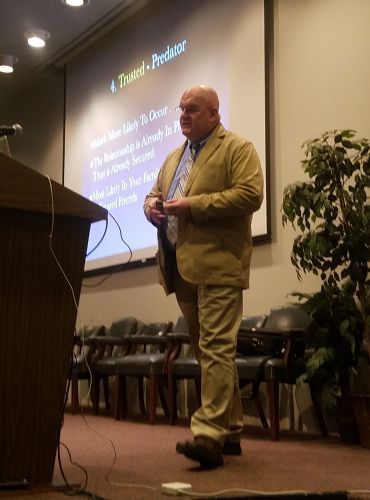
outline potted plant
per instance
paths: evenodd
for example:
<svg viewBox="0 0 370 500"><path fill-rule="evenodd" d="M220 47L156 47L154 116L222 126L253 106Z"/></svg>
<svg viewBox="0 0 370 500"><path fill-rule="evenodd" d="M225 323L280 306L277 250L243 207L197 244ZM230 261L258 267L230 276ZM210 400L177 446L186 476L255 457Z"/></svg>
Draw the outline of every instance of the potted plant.
<svg viewBox="0 0 370 500"><path fill-rule="evenodd" d="M309 356L306 362L306 372L297 381L297 387L307 380L315 392L325 412L335 418L340 436L342 441L351 444L360 442L359 432L351 397L350 378L351 371L356 367L362 338L363 323L354 298L345 287L341 289L334 287L328 287L323 285L319 291L311 294L296 292L290 294L298 300L298 306L306 312L312 320L307 330L307 351Z"/></svg>
<svg viewBox="0 0 370 500"><path fill-rule="evenodd" d="M296 269L298 278L302 279L302 273L312 273L320 277L322 282L321 290L315 294L310 295L298 294L301 304L314 320L310 340L314 350L307 364L307 377L316 381L324 408L335 410L338 394L348 394L351 369L357 367L361 347L366 346L366 357L370 360L370 206L369 202L370 184L370 145L368 139L357 139L354 130L335 130L323 133L320 137L304 142L305 156L301 166L308 177L308 181L295 183L286 187L283 195L282 216L283 226L289 223L301 233L294 239L291 260Z"/></svg>

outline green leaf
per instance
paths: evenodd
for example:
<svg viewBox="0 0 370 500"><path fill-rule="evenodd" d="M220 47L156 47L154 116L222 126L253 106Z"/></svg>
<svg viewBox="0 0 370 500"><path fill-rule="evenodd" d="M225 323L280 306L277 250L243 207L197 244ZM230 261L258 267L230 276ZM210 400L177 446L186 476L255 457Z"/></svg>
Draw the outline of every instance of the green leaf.
<svg viewBox="0 0 370 500"><path fill-rule="evenodd" d="M324 364L334 360L335 356L335 351L333 347L320 347L307 361L306 365L308 378L312 377L318 370Z"/></svg>
<svg viewBox="0 0 370 500"><path fill-rule="evenodd" d="M296 379L296 387L299 388L305 383L307 382L307 374L305 373L301 375Z"/></svg>

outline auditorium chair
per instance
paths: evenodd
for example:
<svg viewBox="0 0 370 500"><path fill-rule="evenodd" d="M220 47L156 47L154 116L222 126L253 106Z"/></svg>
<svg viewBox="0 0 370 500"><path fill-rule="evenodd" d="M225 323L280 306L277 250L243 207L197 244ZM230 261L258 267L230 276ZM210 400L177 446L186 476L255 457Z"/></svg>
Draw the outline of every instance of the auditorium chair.
<svg viewBox="0 0 370 500"><path fill-rule="evenodd" d="M168 393L168 403L171 423L175 425L177 417L177 407L178 381L190 379L194 380L195 384L195 391L199 407L201 403L201 378L200 367L193 353L190 343L190 338L186 322L184 317L180 316L174 326L172 331L168 335L170 342L170 349L167 361Z"/></svg>
<svg viewBox="0 0 370 500"><path fill-rule="evenodd" d="M280 429L280 383L288 386L288 394L290 418L290 429L293 430L294 419L293 387L297 378L306 371L305 356L305 334L311 320L307 314L298 307L288 307L274 308L268 316L262 328L252 329L256 333L262 333L279 336L283 339L284 345L281 356L270 357L261 364L265 356L252 354L242 355L245 370L256 373L257 367L263 366L262 372L258 374L259 382L265 382L267 387L271 440L278 440ZM311 390L314 409L322 436L327 436L325 423L319 406ZM238 341L242 343L242 336Z"/></svg>
<svg viewBox="0 0 370 500"><path fill-rule="evenodd" d="M177 391L178 381L183 380L190 379L194 380L198 405L201 406L201 372L200 367L191 349L189 336L186 323L183 317L179 317L178 321L173 330L168 336L171 341L172 349L168 357L168 363L167 367L169 394L169 403L170 419L172 424L176 424L177 414ZM242 324L246 327L250 328L262 326L266 319L266 315L243 317ZM243 361L240 363L237 355L236 362L238 371L241 376L241 383L249 383L254 374L244 365ZM262 423L266 426L267 422L258 396L255 400L258 412Z"/></svg>
<svg viewBox="0 0 370 500"><path fill-rule="evenodd" d="M132 347L129 341L130 336L134 335L143 323L133 317L125 317L118 320L113 321L109 329L107 329L104 337L99 337L95 339L96 345L96 350L92 364L92 402L95 414L99 414L100 392L100 382L104 383L103 384L105 406L106 410L111 410L109 386L109 377L115 376L115 365L117 360L129 353Z"/></svg>
<svg viewBox="0 0 370 500"><path fill-rule="evenodd" d="M239 332L237 340L236 366L238 371L239 383L241 394L245 393L247 388L248 398L253 399L256 407L257 412L263 427L267 429L269 428L260 398L260 394L258 389L254 392L252 392L252 386L257 376L262 359L258 356L244 356L239 352L240 344L240 331ZM253 329L262 328L266 321L268 315L255 315L253 316L247 316L242 318L240 329L252 330Z"/></svg>
<svg viewBox="0 0 370 500"><path fill-rule="evenodd" d="M91 379L91 372L92 362L96 347L96 343L95 340L97 336L103 336L105 333L105 326L83 326L74 337L74 344L70 369L68 376L71 386L71 404L70 406L72 413L76 413L80 407L79 402L79 380L87 380L90 385Z"/></svg>
<svg viewBox="0 0 370 500"><path fill-rule="evenodd" d="M166 361L168 341L166 335L172 328L173 322L159 322L140 325L135 335L131 335L129 340L131 347L127 355L116 360L115 367L115 416L117 420L127 416L128 411L127 398L127 377L132 377L137 378L139 403L141 412L148 417L149 423L155 424L156 414L157 395L159 394L160 399L165 415L169 416L168 406L163 391L163 382L167 387L166 370ZM148 380L146 390L147 398L144 397L144 379Z"/></svg>

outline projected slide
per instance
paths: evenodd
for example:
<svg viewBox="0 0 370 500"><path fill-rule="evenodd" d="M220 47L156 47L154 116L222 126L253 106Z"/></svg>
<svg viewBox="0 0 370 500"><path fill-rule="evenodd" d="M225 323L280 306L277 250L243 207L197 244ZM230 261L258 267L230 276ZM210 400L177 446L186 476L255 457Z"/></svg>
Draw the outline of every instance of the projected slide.
<svg viewBox="0 0 370 500"><path fill-rule="evenodd" d="M67 67L65 166L65 184L108 210L111 215L105 237L98 247L87 258L86 270L95 270L127 263L132 249L132 260L142 262L154 257L156 249L156 230L145 219L142 209L144 199L154 183L161 165L169 152L185 141L179 126L178 104L184 90L196 84L205 84L214 87L219 94L222 122L225 127L250 139L255 144L265 171L265 97L263 1L257 0L187 0L162 1L159 11L153 7L117 30ZM253 236L267 234L266 203L253 219ZM94 223L91 229L88 252L97 245L105 229L105 223Z"/></svg>

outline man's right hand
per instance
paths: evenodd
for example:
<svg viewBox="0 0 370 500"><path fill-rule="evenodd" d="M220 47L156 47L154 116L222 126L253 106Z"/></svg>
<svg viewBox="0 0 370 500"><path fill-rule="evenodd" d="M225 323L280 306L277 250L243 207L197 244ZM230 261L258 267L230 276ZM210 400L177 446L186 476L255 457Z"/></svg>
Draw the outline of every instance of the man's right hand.
<svg viewBox="0 0 370 500"><path fill-rule="evenodd" d="M150 212L150 218L153 222L153 223L157 225L161 225L163 221L164 221L166 217L163 212L163 197L162 193L159 193L157 198L153 198L150 202L149 204Z"/></svg>

